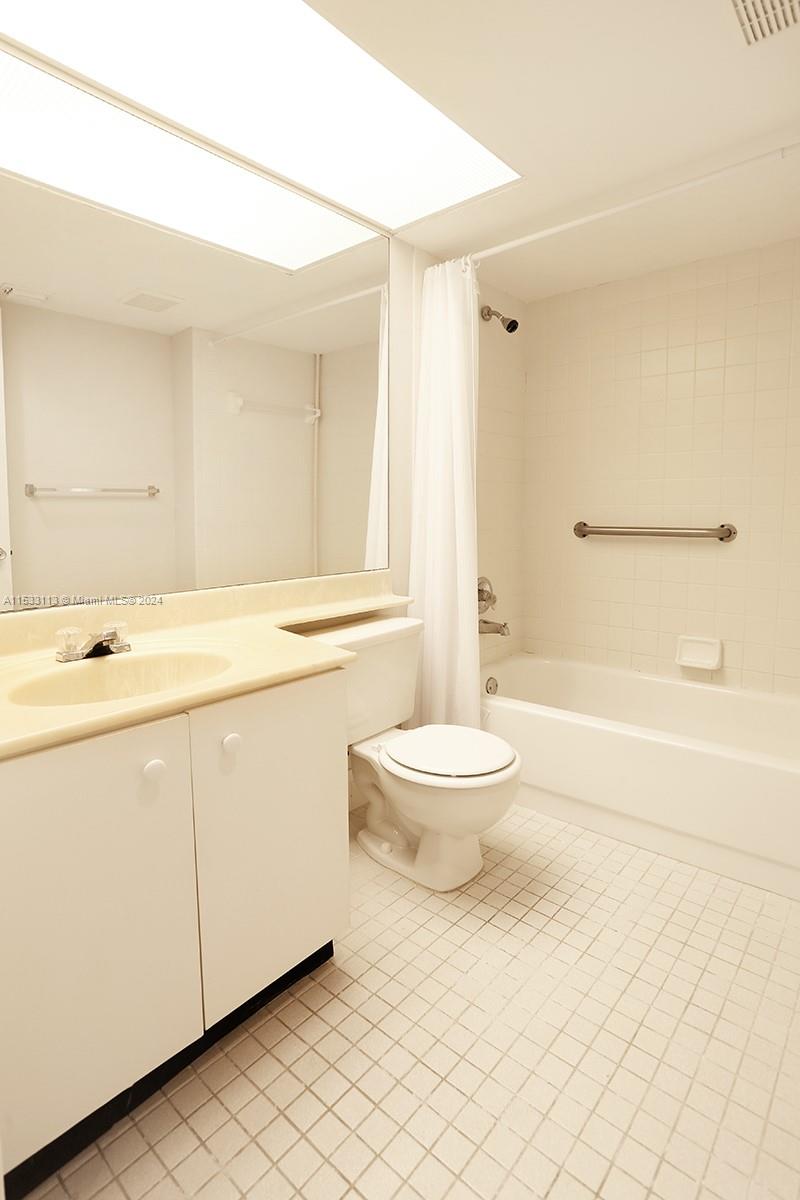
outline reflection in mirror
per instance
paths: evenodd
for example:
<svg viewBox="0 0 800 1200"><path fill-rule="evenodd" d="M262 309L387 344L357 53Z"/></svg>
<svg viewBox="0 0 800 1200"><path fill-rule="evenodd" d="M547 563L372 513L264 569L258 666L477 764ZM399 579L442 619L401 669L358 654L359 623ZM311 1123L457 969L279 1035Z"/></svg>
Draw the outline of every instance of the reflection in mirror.
<svg viewBox="0 0 800 1200"><path fill-rule="evenodd" d="M0 563L0 606L63 602L76 598L151 593L379 568L388 566L388 241L379 236L293 274L263 262L116 214L0 172L0 305L4 388L0 389L0 452L0 545L14 552ZM6 499L11 533L1 529Z"/></svg>

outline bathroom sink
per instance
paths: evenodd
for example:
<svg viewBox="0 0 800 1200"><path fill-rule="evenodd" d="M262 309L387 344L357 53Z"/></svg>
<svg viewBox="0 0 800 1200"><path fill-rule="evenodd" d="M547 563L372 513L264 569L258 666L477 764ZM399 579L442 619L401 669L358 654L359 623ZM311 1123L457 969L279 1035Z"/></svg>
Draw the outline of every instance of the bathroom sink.
<svg viewBox="0 0 800 1200"><path fill-rule="evenodd" d="M231 666L231 661L222 655L201 651L169 651L138 653L134 652L108 655L60 665L11 691L8 699L15 704L25 706L58 706L101 703L151 694L201 682L221 673Z"/></svg>

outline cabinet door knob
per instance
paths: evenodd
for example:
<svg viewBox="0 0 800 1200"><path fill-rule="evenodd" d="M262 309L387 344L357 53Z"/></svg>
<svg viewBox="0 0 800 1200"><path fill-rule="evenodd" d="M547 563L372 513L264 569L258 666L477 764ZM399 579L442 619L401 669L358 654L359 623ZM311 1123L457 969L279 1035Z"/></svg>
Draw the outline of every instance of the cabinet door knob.
<svg viewBox="0 0 800 1200"><path fill-rule="evenodd" d="M150 782L156 781L166 773L167 767L166 763L161 759L156 758L147 762L143 769L143 775L146 780Z"/></svg>
<svg viewBox="0 0 800 1200"><path fill-rule="evenodd" d="M236 753L242 745L242 737L237 733L231 733L223 737L221 745L224 751L228 753Z"/></svg>

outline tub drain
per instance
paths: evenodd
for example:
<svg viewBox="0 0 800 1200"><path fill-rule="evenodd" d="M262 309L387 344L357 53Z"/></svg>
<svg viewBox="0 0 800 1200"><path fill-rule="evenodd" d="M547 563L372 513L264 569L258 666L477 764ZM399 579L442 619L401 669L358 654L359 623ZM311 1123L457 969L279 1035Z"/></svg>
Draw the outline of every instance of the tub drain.
<svg viewBox="0 0 800 1200"><path fill-rule="evenodd" d="M488 695L496 695L498 691L498 680L494 677L488 677L486 681L485 688Z"/></svg>

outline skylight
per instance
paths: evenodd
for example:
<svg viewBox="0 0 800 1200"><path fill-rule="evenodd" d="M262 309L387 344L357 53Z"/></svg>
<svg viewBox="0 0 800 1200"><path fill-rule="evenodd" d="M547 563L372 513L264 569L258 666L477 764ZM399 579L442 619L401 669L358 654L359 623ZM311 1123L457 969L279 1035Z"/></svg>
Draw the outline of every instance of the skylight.
<svg viewBox="0 0 800 1200"><path fill-rule="evenodd" d="M391 230L513 181L517 174L300 0L228 0L221 6L202 0L137 0L136 5L119 7L104 0L2 0L0 27L5 35L157 113Z"/></svg>
<svg viewBox="0 0 800 1200"><path fill-rule="evenodd" d="M296 269L375 237L372 230L184 140L0 51L0 171L11 172L138 218L288 269Z"/></svg>

